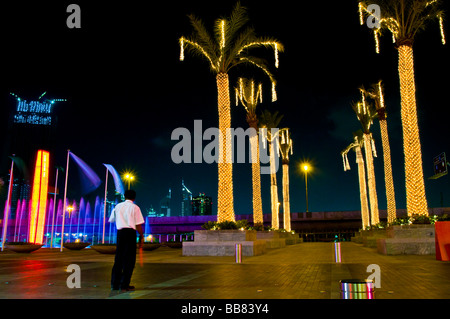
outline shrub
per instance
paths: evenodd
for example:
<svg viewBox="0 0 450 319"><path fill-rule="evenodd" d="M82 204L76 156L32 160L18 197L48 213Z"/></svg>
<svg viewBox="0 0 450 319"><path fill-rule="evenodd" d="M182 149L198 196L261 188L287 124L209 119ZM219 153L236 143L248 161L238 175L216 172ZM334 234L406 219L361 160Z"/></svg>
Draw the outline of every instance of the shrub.
<svg viewBox="0 0 450 319"><path fill-rule="evenodd" d="M244 219L236 221L236 225L238 229L247 229L249 228L249 224L248 220Z"/></svg>
<svg viewBox="0 0 450 319"><path fill-rule="evenodd" d="M209 221L200 227L204 228L202 229L209 230L213 230L218 229L217 226L218 228L217 222L213 221Z"/></svg>

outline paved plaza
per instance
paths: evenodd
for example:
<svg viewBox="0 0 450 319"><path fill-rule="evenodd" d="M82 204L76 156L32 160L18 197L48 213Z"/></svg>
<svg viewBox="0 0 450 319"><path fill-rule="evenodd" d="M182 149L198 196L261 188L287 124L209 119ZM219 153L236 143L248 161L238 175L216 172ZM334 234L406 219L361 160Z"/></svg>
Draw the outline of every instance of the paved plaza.
<svg viewBox="0 0 450 319"><path fill-rule="evenodd" d="M141 259L139 255L131 283L137 287L135 291L123 293L110 292L110 275L114 256L101 254L91 249L86 249L79 251L42 249L29 254L20 254L6 250L0 253L0 299L42 298L47 299L341 299L339 280L345 279L365 279L372 273L367 271L368 265L375 264L380 267L380 287L375 289L375 299L450 299L450 262L437 261L434 255L419 256L415 255L387 256L379 254L374 249L350 242L341 242L342 262L336 264L334 256L334 243L302 243L279 249L269 249L266 254L250 257L244 257L241 264L235 263L234 257L183 257L180 249L161 247L153 251L144 251ZM81 288L68 288L67 279L70 273L65 271L70 263L80 266Z"/></svg>

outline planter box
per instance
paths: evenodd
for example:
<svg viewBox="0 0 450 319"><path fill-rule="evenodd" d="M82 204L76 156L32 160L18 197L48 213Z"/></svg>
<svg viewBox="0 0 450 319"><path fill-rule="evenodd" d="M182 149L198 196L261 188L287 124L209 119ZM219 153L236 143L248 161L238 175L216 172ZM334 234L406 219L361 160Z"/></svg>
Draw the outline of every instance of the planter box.
<svg viewBox="0 0 450 319"><path fill-rule="evenodd" d="M443 261L450 261L450 221L444 221L440 222L435 222L435 241L436 259Z"/></svg>
<svg viewBox="0 0 450 319"><path fill-rule="evenodd" d="M235 244L242 244L242 256L251 256L263 254L266 249L266 242L263 240L257 240L257 231L253 230L194 230L194 242L182 242L182 256L235 256Z"/></svg>
<svg viewBox="0 0 450 319"><path fill-rule="evenodd" d="M85 243L81 242L79 243L65 243L64 242L63 247L68 249L71 250L80 250L85 248L91 244L92 243Z"/></svg>
<svg viewBox="0 0 450 319"><path fill-rule="evenodd" d="M286 241L286 245L291 245L301 243L303 242L303 238L300 238L300 234L296 233L292 234L291 232L282 232L278 234L280 234L280 238L284 238Z"/></svg>
<svg viewBox="0 0 450 319"><path fill-rule="evenodd" d="M418 225L411 224L411 225L393 226L387 227L387 237L392 238L435 238L435 229L434 225L428 224L416 224Z"/></svg>
<svg viewBox="0 0 450 319"><path fill-rule="evenodd" d="M370 229L372 230L367 230L361 231L354 236L351 240L358 243L362 244L367 247L374 248L378 247L377 246L377 239L387 237L387 233L386 229Z"/></svg>
<svg viewBox="0 0 450 319"><path fill-rule="evenodd" d="M183 256L235 256L235 244L242 244L242 256L254 256L263 254L266 250L266 242L263 240L257 240L255 241L243 241L239 242L227 241L219 241L183 242L182 253Z"/></svg>
<svg viewBox="0 0 450 319"><path fill-rule="evenodd" d="M96 244L98 245L93 245L90 247L100 253L105 254L115 254L116 250L116 245L108 245Z"/></svg>
<svg viewBox="0 0 450 319"><path fill-rule="evenodd" d="M436 250L435 245L435 230L434 225L427 224L423 225L421 224L417 225L411 224L413 225L393 226L388 227L386 232L387 238L377 238L377 251L382 254L391 255L398 255L402 254L415 255L424 255L435 254Z"/></svg>
<svg viewBox="0 0 450 319"><path fill-rule="evenodd" d="M22 243L5 243L5 248L7 248L9 250L19 253L30 253L39 249L43 246L42 244Z"/></svg>
<svg viewBox="0 0 450 319"><path fill-rule="evenodd" d="M251 241L256 240L257 232L254 230L194 230L194 241L198 242L203 241Z"/></svg>
<svg viewBox="0 0 450 319"><path fill-rule="evenodd" d="M261 240L265 241L266 245L266 248L272 249L277 248L282 248L286 246L286 240L285 238L281 238L283 233L272 231L257 231L257 235L256 236L257 240Z"/></svg>
<svg viewBox="0 0 450 319"><path fill-rule="evenodd" d="M404 254L409 255L429 255L435 253L435 242L434 238L378 238L377 241L377 251L382 254L389 255L400 255Z"/></svg>

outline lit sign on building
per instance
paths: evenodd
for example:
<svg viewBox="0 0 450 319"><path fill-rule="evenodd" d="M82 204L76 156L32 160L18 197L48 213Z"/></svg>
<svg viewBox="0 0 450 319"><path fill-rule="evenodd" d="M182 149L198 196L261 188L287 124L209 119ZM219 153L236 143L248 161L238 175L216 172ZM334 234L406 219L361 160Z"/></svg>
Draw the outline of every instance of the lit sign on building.
<svg viewBox="0 0 450 319"><path fill-rule="evenodd" d="M52 125L52 118L53 104L58 101L67 101L64 99L56 99L40 101L40 99L44 96L46 92L44 92L37 101L30 101L24 100L19 97L13 93L10 94L16 97L17 103L16 111L14 115L14 123L22 124L43 125Z"/></svg>

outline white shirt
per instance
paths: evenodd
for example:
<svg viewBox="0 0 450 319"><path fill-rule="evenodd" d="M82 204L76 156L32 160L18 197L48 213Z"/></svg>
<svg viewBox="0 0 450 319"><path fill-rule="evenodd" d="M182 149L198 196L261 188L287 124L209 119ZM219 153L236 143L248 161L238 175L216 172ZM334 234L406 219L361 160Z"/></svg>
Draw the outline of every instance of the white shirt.
<svg viewBox="0 0 450 319"><path fill-rule="evenodd" d="M109 219L110 224L115 221L117 229L119 230L123 228L131 228L136 229L136 225L142 224L145 222L141 212L140 208L130 200L126 200L125 202L120 203L116 205Z"/></svg>

